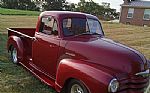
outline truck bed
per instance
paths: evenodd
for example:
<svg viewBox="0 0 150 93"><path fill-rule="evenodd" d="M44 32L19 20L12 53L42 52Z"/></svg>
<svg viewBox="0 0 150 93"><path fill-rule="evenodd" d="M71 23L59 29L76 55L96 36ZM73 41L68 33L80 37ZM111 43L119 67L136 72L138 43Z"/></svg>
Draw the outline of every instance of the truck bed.
<svg viewBox="0 0 150 93"><path fill-rule="evenodd" d="M8 30L8 36L13 35L14 34L15 36L17 32L18 36L20 32L20 35L24 35L22 34L27 35L31 37L34 37L35 33L35 30L37 29L33 28L7 28Z"/></svg>
<svg viewBox="0 0 150 93"><path fill-rule="evenodd" d="M20 38L23 44L24 49L24 53L27 58L31 58L32 56L32 42L35 34L35 30L37 29L34 28L7 28L8 30L8 37L12 36L16 36Z"/></svg>

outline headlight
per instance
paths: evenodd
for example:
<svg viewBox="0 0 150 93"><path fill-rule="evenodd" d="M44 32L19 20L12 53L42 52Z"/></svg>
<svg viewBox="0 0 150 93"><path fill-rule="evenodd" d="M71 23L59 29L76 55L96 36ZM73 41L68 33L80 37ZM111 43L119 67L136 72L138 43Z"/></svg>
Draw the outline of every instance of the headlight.
<svg viewBox="0 0 150 93"><path fill-rule="evenodd" d="M113 92L111 93L117 92L117 91L119 87L119 83L116 78L115 78L111 80L108 87L108 92Z"/></svg>

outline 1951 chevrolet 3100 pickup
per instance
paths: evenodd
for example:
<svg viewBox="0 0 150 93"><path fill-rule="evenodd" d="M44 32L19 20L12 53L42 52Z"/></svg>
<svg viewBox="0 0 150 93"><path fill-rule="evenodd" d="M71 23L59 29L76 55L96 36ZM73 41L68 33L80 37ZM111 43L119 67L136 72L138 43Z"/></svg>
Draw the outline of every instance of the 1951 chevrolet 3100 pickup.
<svg viewBox="0 0 150 93"><path fill-rule="evenodd" d="M111 40L104 37L104 33L98 18L92 15L83 13L64 11L46 11L41 13L38 19L37 25L36 29L30 28L8 28L8 41L7 48L11 55L11 59L13 63L18 63L26 68L42 81L52 87L58 92L69 93L143 93L149 84L149 61L142 54L135 50L124 45Z"/></svg>

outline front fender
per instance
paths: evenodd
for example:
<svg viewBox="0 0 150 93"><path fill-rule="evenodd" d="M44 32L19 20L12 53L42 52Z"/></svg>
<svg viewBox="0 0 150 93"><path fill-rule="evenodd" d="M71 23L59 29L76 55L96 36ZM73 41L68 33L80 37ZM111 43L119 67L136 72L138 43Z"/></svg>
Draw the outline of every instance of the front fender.
<svg viewBox="0 0 150 93"><path fill-rule="evenodd" d="M9 52L11 46L13 46L17 49L18 59L20 61L24 60L23 59L23 44L21 38L16 36L10 36L8 39L7 44L7 48Z"/></svg>
<svg viewBox="0 0 150 93"><path fill-rule="evenodd" d="M58 67L56 78L56 83L57 87L56 88L59 92L62 89L65 83L68 79L73 78L79 80L87 87L90 92L91 93L105 93L107 92L107 88L110 81L113 77L109 74L97 68L93 65L91 65L92 63L76 60L70 59L69 59L62 59Z"/></svg>

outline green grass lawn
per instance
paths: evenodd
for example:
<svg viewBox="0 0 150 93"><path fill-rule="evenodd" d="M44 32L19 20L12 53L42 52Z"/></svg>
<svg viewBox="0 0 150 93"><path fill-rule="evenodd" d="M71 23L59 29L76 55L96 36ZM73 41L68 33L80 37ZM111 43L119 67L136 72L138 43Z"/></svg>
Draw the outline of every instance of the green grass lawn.
<svg viewBox="0 0 150 93"><path fill-rule="evenodd" d="M30 11L22 10L10 9L0 8L0 14L3 15L24 15L33 16L37 16L41 13L40 12L34 11Z"/></svg>
<svg viewBox="0 0 150 93"><path fill-rule="evenodd" d="M6 50L7 34L7 32L6 28L11 27L35 27L37 20L37 16L16 16L0 15L0 93L55 93L55 91L51 88L46 85L37 79L31 74L20 66L17 66L11 63L8 58L8 54ZM120 42L136 49L143 53L149 60L150 58L150 28L147 28L135 26L126 25L115 23L102 22L104 30L106 37L107 37Z"/></svg>

